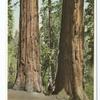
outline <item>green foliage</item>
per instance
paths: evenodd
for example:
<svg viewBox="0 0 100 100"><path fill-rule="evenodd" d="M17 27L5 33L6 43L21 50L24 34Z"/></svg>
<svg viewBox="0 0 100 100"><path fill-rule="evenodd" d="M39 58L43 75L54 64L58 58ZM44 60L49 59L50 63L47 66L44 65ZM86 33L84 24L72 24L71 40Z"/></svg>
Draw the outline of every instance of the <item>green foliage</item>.
<svg viewBox="0 0 100 100"><path fill-rule="evenodd" d="M87 1L88 5L87 9L85 9L85 45L84 43L85 49L85 53L86 63L85 61L86 65L89 64L90 66L90 63L92 68L93 66L93 57L94 53L93 55L94 51L93 52L94 48L94 0L87 0L86 3Z"/></svg>
<svg viewBox="0 0 100 100"><path fill-rule="evenodd" d="M84 41L84 49L85 47L84 52L84 70L85 84L85 88L86 92L88 95L90 99L91 100L93 100L93 71L94 67L93 69L94 65L94 0L86 0L87 5L88 5L86 9L85 10L85 29L84 38L85 36Z"/></svg>
<svg viewBox="0 0 100 100"><path fill-rule="evenodd" d="M41 8L40 14L42 19L42 23L41 23L42 25L40 29L40 39L41 43L40 41L41 49L40 48L41 52L41 58L42 74L42 78L43 84L45 88L45 90L47 90L48 82L49 84L49 80L51 77L53 82L55 78L56 67L57 69L57 63L58 63L57 61L58 57L57 59L59 44L59 37L61 25L61 2L57 1L51 2L51 21L50 19L51 26L50 24L51 28L50 26L52 37L51 35L52 47L51 49L49 43L50 42L49 31L49 27L48 22L49 24L48 19L49 21L48 11L49 7L48 6L48 0L44 0L42 4L43 6Z"/></svg>
<svg viewBox="0 0 100 100"><path fill-rule="evenodd" d="M16 74L16 69L17 71L16 66L17 62L16 61L16 55L15 51L16 49L14 44L14 40L12 39L8 45L8 65L9 69L8 70L8 86L10 89L13 85L15 80Z"/></svg>
<svg viewBox="0 0 100 100"><path fill-rule="evenodd" d="M14 21L13 16L13 15L12 0L8 0L8 88L11 88L13 85L15 80L16 74L16 63L17 65L16 56L16 49L14 37L13 26Z"/></svg>
<svg viewBox="0 0 100 100"><path fill-rule="evenodd" d="M94 98L93 93L94 93L93 89L94 91L93 86L93 81L91 80L88 81L90 82L86 84L86 89L85 90L88 95L89 99L89 100L93 100L93 96Z"/></svg>
<svg viewBox="0 0 100 100"><path fill-rule="evenodd" d="M13 13L12 4L12 0L8 0L8 42L10 42L12 38L13 30Z"/></svg>

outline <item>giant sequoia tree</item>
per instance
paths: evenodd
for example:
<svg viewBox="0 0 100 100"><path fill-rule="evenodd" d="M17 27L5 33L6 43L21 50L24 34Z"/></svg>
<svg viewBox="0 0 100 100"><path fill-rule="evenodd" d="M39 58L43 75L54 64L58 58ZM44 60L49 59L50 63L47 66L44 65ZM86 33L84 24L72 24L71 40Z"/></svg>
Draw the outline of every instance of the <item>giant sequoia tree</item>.
<svg viewBox="0 0 100 100"><path fill-rule="evenodd" d="M55 89L54 94L56 94L58 93L64 88L67 93L72 97L72 100L86 100L88 99L83 90L83 8L84 0L63 0L62 15L61 33L60 34L59 54L58 59L58 70L55 83Z"/></svg>
<svg viewBox="0 0 100 100"><path fill-rule="evenodd" d="M14 89L20 89L25 90L30 92L35 91L36 91L40 92L41 90L41 76L40 72L41 74L40 64L39 55L40 57L39 50L39 44L38 27L38 0L20 0L20 27L19 44L19 50L18 71L14 87Z"/></svg>

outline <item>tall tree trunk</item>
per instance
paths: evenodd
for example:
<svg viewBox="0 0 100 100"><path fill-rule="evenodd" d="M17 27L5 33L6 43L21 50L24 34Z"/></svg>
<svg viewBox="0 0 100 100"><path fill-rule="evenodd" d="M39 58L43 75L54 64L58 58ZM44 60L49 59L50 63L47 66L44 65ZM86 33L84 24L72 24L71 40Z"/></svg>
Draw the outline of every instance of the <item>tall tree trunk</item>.
<svg viewBox="0 0 100 100"><path fill-rule="evenodd" d="M38 32L39 34L38 28L39 30L38 25L38 0L20 0L20 28L19 45L19 56L18 71L14 87L14 89L20 89L25 90L30 92L35 91L36 91L40 92L41 90L41 72L39 56L40 56L39 51L39 36Z"/></svg>
<svg viewBox="0 0 100 100"><path fill-rule="evenodd" d="M84 0L63 0L62 17L61 31L60 38L59 50L58 63L58 70L55 83L55 89L54 94L56 94L62 90L64 88L67 93L72 97L72 100L88 100L88 99L86 95L83 90L83 77L82 73L83 69L83 8Z"/></svg>

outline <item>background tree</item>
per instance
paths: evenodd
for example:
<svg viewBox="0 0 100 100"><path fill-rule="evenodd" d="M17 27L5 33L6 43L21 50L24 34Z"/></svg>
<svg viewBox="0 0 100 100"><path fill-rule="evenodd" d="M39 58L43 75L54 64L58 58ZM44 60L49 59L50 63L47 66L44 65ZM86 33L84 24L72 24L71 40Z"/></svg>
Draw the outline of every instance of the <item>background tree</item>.
<svg viewBox="0 0 100 100"><path fill-rule="evenodd" d="M41 90L41 72L39 56L40 56L39 49L39 35L38 31L39 33L38 26L38 0L20 0L20 27L19 44L19 56L18 60L19 59L18 63L17 67L18 65L18 71L14 87L14 89L20 89L25 90L30 92L35 91L40 92Z"/></svg>
<svg viewBox="0 0 100 100"><path fill-rule="evenodd" d="M48 0L43 0L42 5L40 12L41 17L42 21L41 22L40 33L40 37L41 43L40 41L41 49L41 59L42 75L42 79L43 85L46 91L47 91L49 82L51 81L49 80L53 81L50 83L54 82L55 78L56 71L58 62L57 60L58 50L59 40L59 36L60 30L59 30L61 26L60 27L61 20L60 22L61 18L61 2L58 1L60 0L53 1L50 3L49 4ZM51 69L52 67L52 71Z"/></svg>
<svg viewBox="0 0 100 100"><path fill-rule="evenodd" d="M59 52L58 61L58 70L55 83L55 89L54 94L56 94L58 93L64 88L68 94L72 97L72 100L89 100L84 92L83 87L83 13L84 1L82 0L75 1L73 0L63 0L62 17L61 31L60 36Z"/></svg>

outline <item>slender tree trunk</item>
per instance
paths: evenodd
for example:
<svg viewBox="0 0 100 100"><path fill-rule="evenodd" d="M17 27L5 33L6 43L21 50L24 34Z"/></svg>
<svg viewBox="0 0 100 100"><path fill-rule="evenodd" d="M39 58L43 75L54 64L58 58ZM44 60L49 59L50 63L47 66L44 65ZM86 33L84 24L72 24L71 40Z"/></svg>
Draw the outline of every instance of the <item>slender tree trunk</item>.
<svg viewBox="0 0 100 100"><path fill-rule="evenodd" d="M53 46L52 35L53 37L52 31L51 20L52 22L52 17L51 13L52 9L52 4L51 0L48 0L48 12L49 18L48 16L49 21L48 19L48 24L49 38L49 47L52 53ZM51 80L54 81L54 78L55 74L54 76L55 70L55 69L52 63L50 63L50 72ZM51 62L50 60L49 62Z"/></svg>
<svg viewBox="0 0 100 100"><path fill-rule="evenodd" d="M41 90L41 72L39 56L40 56L39 51L39 36L38 31L39 33L38 28L39 30L38 25L38 0L20 0L20 28L19 45L19 56L18 60L19 58L18 67L18 71L14 87L14 89L20 89L25 90L30 92L35 91L36 91L40 92Z"/></svg>
<svg viewBox="0 0 100 100"><path fill-rule="evenodd" d="M51 30L51 0L48 0L48 11L49 19L48 17L49 21L48 19L48 25L49 37L49 47L52 48L52 40L51 35L52 37Z"/></svg>
<svg viewBox="0 0 100 100"><path fill-rule="evenodd" d="M88 99L86 95L83 90L83 77L82 73L83 69L83 8L84 0L63 0L62 17L61 31L60 38L59 50L58 63L58 70L55 83L55 89L54 94L56 94L62 90L64 88L67 93L72 97L72 100L88 100Z"/></svg>

